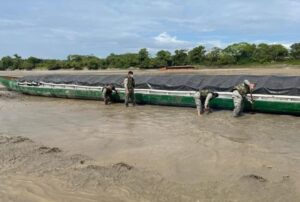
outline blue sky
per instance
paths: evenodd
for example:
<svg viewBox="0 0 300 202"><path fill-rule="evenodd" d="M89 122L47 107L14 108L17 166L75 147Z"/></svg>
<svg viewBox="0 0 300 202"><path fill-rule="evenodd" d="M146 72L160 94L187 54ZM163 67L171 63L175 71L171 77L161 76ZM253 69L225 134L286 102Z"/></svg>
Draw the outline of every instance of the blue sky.
<svg viewBox="0 0 300 202"><path fill-rule="evenodd" d="M244 41L254 43L264 42L269 43L281 43L287 46L295 42L300 42L300 0L0 0L0 57L17 53L23 57L34 56L45 58L65 58L70 54L92 54L97 56L104 57L111 53L137 52L141 48L147 48L153 54L158 50L163 49L172 51L176 49L189 49L201 44L209 48L214 46L223 47L231 43Z"/></svg>

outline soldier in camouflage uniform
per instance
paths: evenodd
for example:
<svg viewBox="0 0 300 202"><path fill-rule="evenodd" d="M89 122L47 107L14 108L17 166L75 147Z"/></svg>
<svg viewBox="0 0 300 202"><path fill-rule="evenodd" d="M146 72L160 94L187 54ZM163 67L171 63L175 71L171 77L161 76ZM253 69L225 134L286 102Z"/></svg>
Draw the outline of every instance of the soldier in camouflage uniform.
<svg viewBox="0 0 300 202"><path fill-rule="evenodd" d="M132 103L134 107L136 103L135 102L134 87L135 89L135 81L133 77L133 72L131 71L129 71L127 76L124 81L125 95L125 106L128 107L129 101L129 99Z"/></svg>
<svg viewBox="0 0 300 202"><path fill-rule="evenodd" d="M203 114L205 110L208 114L210 111L209 103L210 101L211 100L215 98L218 97L218 93L212 91L208 89L202 89L197 92L196 93L194 97L197 109L198 115L199 116Z"/></svg>
<svg viewBox="0 0 300 202"><path fill-rule="evenodd" d="M248 80L244 80L244 82L234 87L232 95L233 100L234 104L233 116L236 117L240 116L242 111L243 111L243 103L245 99L249 101L252 105L253 102L252 97L252 95L250 99L249 97L248 99L247 94L252 93L252 90L255 88L256 84L252 83L251 84Z"/></svg>
<svg viewBox="0 0 300 202"><path fill-rule="evenodd" d="M112 95L113 91L117 94L118 94L118 93L114 85L110 84L106 85L105 85L102 90L102 93L105 105L107 105L114 100L113 99Z"/></svg>

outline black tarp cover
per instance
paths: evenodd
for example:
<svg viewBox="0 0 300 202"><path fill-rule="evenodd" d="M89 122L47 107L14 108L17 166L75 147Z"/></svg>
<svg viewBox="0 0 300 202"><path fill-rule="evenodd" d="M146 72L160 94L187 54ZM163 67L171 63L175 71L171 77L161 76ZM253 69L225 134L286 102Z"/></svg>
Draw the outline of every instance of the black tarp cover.
<svg viewBox="0 0 300 202"><path fill-rule="evenodd" d="M258 83L253 93L262 94L291 95L300 96L300 76L272 76L226 75L173 75L135 75L136 88L141 89L155 89L166 90L189 91L207 88L217 91L224 92L230 92L234 86L242 82L247 79L251 82ZM18 82L34 82L38 83L40 82L62 84L71 84L89 86L103 86L106 84L113 84L117 87L123 87L124 75L46 75L42 76L27 76L19 79Z"/></svg>

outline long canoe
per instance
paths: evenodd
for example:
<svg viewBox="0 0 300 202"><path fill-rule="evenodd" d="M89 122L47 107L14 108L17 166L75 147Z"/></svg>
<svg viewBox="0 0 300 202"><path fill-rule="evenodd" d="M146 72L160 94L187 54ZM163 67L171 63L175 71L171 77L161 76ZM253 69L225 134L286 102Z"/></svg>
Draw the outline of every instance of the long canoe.
<svg viewBox="0 0 300 202"><path fill-rule="evenodd" d="M30 95L54 97L64 98L79 99L102 100L102 87L65 84L46 83L42 82L36 85L18 82L15 78L5 77L0 77L0 81L7 89L21 93ZM270 113L300 115L300 96L269 95L259 94L254 94L253 97L255 101L253 105L249 103L245 102L245 111L251 111ZM138 104L146 104L170 106L191 107L195 107L194 95L196 91L184 91L141 89L136 89L135 94L136 100ZM233 110L233 101L231 97L232 93L230 92L219 92L219 97L213 100L211 103L211 108ZM114 94L114 99L118 102L123 102L125 94L123 88L118 88L119 93L118 95Z"/></svg>

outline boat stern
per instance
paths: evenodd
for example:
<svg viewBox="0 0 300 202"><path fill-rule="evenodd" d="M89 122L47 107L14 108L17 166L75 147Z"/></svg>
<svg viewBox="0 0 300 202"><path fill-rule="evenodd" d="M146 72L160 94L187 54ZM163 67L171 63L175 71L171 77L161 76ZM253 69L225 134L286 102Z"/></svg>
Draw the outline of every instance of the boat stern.
<svg viewBox="0 0 300 202"><path fill-rule="evenodd" d="M16 85L17 83L16 79L17 79L16 77L2 76L0 76L0 84L4 86L8 89L11 90L15 90Z"/></svg>

